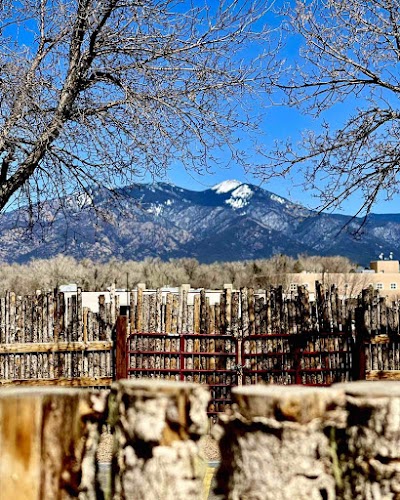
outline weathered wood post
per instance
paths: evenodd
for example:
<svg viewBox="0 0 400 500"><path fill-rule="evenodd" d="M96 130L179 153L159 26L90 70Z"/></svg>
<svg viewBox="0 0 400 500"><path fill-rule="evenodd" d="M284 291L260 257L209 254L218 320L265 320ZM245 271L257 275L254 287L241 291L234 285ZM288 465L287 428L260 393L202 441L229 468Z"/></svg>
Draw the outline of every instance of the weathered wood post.
<svg viewBox="0 0 400 500"><path fill-rule="evenodd" d="M208 391L198 385L179 382L148 380L126 380L117 382L113 385L109 403L109 420L113 427L116 443L116 453L113 459L113 499L124 498L176 500L200 499L202 494L202 479L196 464L197 448L196 441L207 431L208 423L206 409L209 398Z"/></svg>
<svg viewBox="0 0 400 500"><path fill-rule="evenodd" d="M219 492L225 499L258 498L280 500L298 499L387 500L400 498L400 385L392 381L369 382L359 381L335 385L330 388L259 386L237 388L233 390L233 413L221 418L224 433L220 442L222 461L217 475Z"/></svg>
<svg viewBox="0 0 400 500"><path fill-rule="evenodd" d="M355 340L352 352L353 380L365 380L366 376L366 363L365 342L369 335L365 320L365 316L367 311L370 300L370 290L363 290L361 300L355 310Z"/></svg>
<svg viewBox="0 0 400 500"><path fill-rule="evenodd" d="M127 340L127 334L128 318L125 316L118 316L116 324L116 330L115 353L115 377L117 380L127 378L128 374L127 367L128 369L128 356L127 349L128 351Z"/></svg>
<svg viewBox="0 0 400 500"><path fill-rule="evenodd" d="M364 499L400 499L400 383L392 381L378 381L374 382L360 381L346 384L337 384L333 386L336 390L344 391L346 398L347 425L344 432L339 431L335 439L340 474L338 488L338 497L345 500Z"/></svg>
<svg viewBox="0 0 400 500"><path fill-rule="evenodd" d="M77 498L88 500L96 500L95 479L95 458L99 437L99 426L104 415L105 403L105 395L91 393L76 389L54 388L20 388L16 389L1 389L0 397L0 497L5 499L34 500L70 499Z"/></svg>
<svg viewBox="0 0 400 500"><path fill-rule="evenodd" d="M251 386L236 388L232 391L233 404L233 414L221 417L224 432L220 442L222 461L217 476L219 493L226 499L234 500L247 498L251 499L280 500L307 499L330 500L336 498L335 476L333 469L330 436L324 433L324 428L329 425L343 427L345 422L345 413L342 408L343 394L340 390L294 386L280 386Z"/></svg>

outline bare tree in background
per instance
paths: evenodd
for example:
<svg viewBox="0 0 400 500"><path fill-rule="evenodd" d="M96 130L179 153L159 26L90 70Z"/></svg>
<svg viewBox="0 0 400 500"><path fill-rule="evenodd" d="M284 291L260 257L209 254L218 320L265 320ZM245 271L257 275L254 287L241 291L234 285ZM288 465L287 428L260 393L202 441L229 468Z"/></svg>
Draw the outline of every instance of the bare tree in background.
<svg viewBox="0 0 400 500"><path fill-rule="evenodd" d="M271 31L264 27L265 17L270 7L269 2L237 0L215 2L163 0L22 0L18 2L3 0L0 5L0 210L16 202L39 203L54 196L61 198L67 193L76 192L89 194L93 185L117 187L147 174L162 175L172 163L181 163L185 168L204 171L222 150L229 151L233 160L245 163L245 157L237 143L239 129L253 129L256 125L251 113L252 100L274 77L280 63L273 58Z"/></svg>
<svg viewBox="0 0 400 500"><path fill-rule="evenodd" d="M306 176L305 184L311 189L319 191L323 208L334 208L357 192L361 192L363 201L358 214L368 214L379 195L389 199L400 192L399 174L400 170L400 71L400 0L379 0L370 2L359 0L338 1L334 0L312 0L293 3L285 13L288 32L295 37L293 43L299 43L300 49L298 63L287 67L286 78L280 80L280 87L286 94L285 103L315 117L317 123L323 122L318 130L303 133L301 143L281 145L270 156L278 172L286 174L298 168L304 169ZM341 124L334 123L342 115L346 116Z"/></svg>

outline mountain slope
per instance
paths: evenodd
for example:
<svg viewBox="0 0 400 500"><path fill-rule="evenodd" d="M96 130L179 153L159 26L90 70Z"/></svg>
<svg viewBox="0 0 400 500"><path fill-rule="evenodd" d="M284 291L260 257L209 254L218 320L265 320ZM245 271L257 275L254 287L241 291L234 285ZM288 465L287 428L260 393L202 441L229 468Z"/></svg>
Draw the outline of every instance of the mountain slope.
<svg viewBox="0 0 400 500"><path fill-rule="evenodd" d="M104 190L94 191L90 197L79 194L64 200L64 211L52 200L41 210L49 224L35 226L31 232L26 230L27 216L21 211L4 214L0 220L0 260L6 262L25 262L33 258L50 257L62 252L80 259L87 258L103 261L113 258L140 260L147 257L158 257L165 259L183 257L195 257L201 262L207 262L267 258L277 253L295 256L301 253L325 255L344 255L364 265L382 252L386 254L400 247L400 214L371 215L363 228L363 234L355 239L354 234L362 222L347 216L314 212L259 187L230 180L201 192L192 191L164 183L135 185L121 188L117 202Z"/></svg>

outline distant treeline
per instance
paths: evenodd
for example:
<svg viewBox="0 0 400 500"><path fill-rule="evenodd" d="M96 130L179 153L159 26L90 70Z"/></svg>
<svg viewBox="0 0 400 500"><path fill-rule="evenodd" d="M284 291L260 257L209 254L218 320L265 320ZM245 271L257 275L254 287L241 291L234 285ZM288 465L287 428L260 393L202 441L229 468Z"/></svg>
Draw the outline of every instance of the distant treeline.
<svg viewBox="0 0 400 500"><path fill-rule="evenodd" d="M149 289L166 286L176 286L187 282L193 287L220 288L226 283L232 283L236 289L244 286L264 288L269 285L285 284L285 273L306 271L311 272L349 272L357 266L345 257L300 256L296 259L282 255L277 255L269 259L203 264L192 258L172 259L165 261L155 258L148 258L140 262L112 260L106 263L98 263L88 259L76 260L72 257L60 255L47 260L36 259L25 265L13 264L1 264L0 269L0 291L12 290L19 294L27 294L37 289L48 290L64 284L76 283L85 290L104 290L114 282L118 288L134 288L137 283L144 282Z"/></svg>

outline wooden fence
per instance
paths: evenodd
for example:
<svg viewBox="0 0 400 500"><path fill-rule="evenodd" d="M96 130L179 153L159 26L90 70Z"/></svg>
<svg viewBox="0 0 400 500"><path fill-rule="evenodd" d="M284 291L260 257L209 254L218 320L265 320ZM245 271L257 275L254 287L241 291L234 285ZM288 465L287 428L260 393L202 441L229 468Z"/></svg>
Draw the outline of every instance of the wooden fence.
<svg viewBox="0 0 400 500"><path fill-rule="evenodd" d="M82 306L82 292L79 288L77 292L66 299L65 294L57 291L45 293L38 291L33 295L21 297L11 292L0 299L0 384L49 385L53 384L77 386L101 386L110 385L114 375L113 348L112 333L119 307L116 298L106 305L103 295L99 296L99 312L95 314L88 309Z"/></svg>
<svg viewBox="0 0 400 500"><path fill-rule="evenodd" d="M295 294L284 294L281 288L256 291L249 289L234 290L229 285L223 290L193 290L187 285L171 290L147 290L141 287L129 293L129 315L118 320L118 333L115 338L114 330L119 310L118 296L112 292L107 304L103 294L99 294L97 313L84 306L86 294L79 289L76 293L40 292L20 298L11 292L0 298L0 384L53 384L87 386L108 386L113 379L127 376L175 379L199 382L210 385L214 401L211 411L219 411L230 399L230 386L238 384L274 383L285 384L329 385L333 382L364 378L375 380L381 378L400 378L400 355L399 304L387 302L375 292L367 289L358 299L341 297L334 288L327 290L317 283L315 300L310 301L307 291L301 286Z"/></svg>
<svg viewBox="0 0 400 500"><path fill-rule="evenodd" d="M138 290L136 296L131 295L130 314L128 326L122 320L123 330L120 337L129 339L121 348L126 350L116 358L120 377L167 379L193 381L209 385L212 396L209 413L221 411L230 403L230 389L233 385L265 383L314 385L329 385L333 383L366 378L372 379L395 377L394 367L399 346L394 340L399 334L399 305L394 303L389 304L375 292L365 291L358 299L339 297L336 289L325 290L317 283L316 301L311 302L306 289L300 287L296 294L285 295L281 288L255 292L251 289L233 290L229 287L220 292L192 291L190 297L187 289L181 288L177 293L156 291ZM383 341L393 343L391 357L381 354L382 359L393 359L393 363L376 367L372 353L380 359L379 351L384 352ZM384 371L385 365L391 373Z"/></svg>
<svg viewBox="0 0 400 500"><path fill-rule="evenodd" d="M321 285L317 284L317 296L315 301L311 302L307 290L301 287L294 294L284 294L282 287L256 292L252 289L233 290L229 285L223 290L190 290L189 285L185 285L174 291L152 290L139 289L130 295L130 313L128 329L131 334L145 332L178 334L183 333L210 334L214 333L230 335L234 337L245 337L250 335L283 333L292 334L323 331L342 332L353 332L358 301L353 298L340 298L336 289L324 291Z"/></svg>
<svg viewBox="0 0 400 500"><path fill-rule="evenodd" d="M358 307L356 311L356 332L357 346L354 357L359 365L359 379L374 380L387 379L400 380L400 302L388 302L375 291L369 289L363 291L358 301Z"/></svg>

